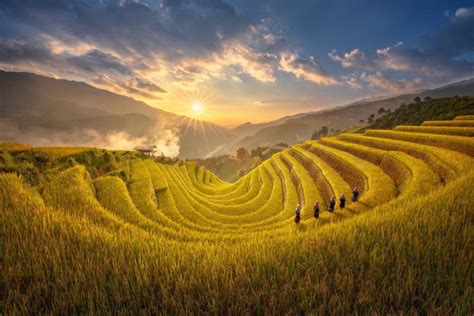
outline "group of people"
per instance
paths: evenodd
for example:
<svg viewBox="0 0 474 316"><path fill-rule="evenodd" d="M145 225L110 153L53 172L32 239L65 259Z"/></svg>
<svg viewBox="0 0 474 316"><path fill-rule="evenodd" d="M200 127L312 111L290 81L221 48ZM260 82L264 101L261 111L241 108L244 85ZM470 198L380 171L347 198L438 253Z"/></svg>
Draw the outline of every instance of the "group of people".
<svg viewBox="0 0 474 316"><path fill-rule="evenodd" d="M330 198L330 199L327 205L327 210L331 213L335 211L336 203L336 199L334 195ZM319 218L320 212L319 200L314 202L313 209L315 219ZM295 223L299 223L301 219L301 205L297 204L295 212ZM354 187L352 191L352 196L351 201L353 202L357 202L359 198L360 193L357 187ZM346 203L346 199L344 193L342 193L339 199L339 206L341 210L345 208Z"/></svg>

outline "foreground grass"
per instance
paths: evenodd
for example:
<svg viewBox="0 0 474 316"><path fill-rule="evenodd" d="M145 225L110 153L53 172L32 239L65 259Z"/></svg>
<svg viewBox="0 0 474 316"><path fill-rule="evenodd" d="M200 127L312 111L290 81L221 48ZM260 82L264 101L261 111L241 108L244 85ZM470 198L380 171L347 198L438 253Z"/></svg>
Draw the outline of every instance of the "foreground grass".
<svg viewBox="0 0 474 316"><path fill-rule="evenodd" d="M399 200L343 222L316 230L291 234L284 239L259 238L239 245L222 244L218 245L173 243L129 227L113 234L106 229L72 214L45 207L40 199L16 176L0 174L0 247L2 254L0 261L0 313L82 313L87 312L116 313L126 311L130 313L149 312L168 314L238 314L331 313L335 314L374 313L468 314L472 312L473 242L474 211L468 197L474 196L474 173L471 173L428 195Z"/></svg>

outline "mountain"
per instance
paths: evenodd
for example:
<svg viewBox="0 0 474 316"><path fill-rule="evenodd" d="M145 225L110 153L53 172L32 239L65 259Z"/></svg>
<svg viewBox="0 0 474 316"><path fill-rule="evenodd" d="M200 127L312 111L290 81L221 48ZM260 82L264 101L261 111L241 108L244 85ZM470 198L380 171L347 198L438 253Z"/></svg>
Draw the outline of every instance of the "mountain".
<svg viewBox="0 0 474 316"><path fill-rule="evenodd" d="M253 135L258 131L267 127L269 127L281 124L288 120L297 118L302 117L308 115L308 113L299 113L297 114L283 117L273 121L266 122L254 124L250 122L247 122L236 127L231 130L232 132L242 138L244 137Z"/></svg>
<svg viewBox="0 0 474 316"><path fill-rule="evenodd" d="M0 141L26 142L39 146L62 145L83 145L100 147L129 149L139 146L156 146L156 152L171 156L177 155L181 158L198 158L229 153L234 154L238 148L244 147L249 150L261 146L269 146L282 142L293 144L309 138L314 131L326 125L332 133L358 125L371 114L377 114L378 108L396 109L403 103L410 103L415 96L438 98L454 96L474 95L474 79L458 82L439 88L384 99L360 100L346 106L321 110L317 112L295 114L272 121L256 124L248 122L230 130L209 122L196 120L152 107L143 102L107 91L95 88L82 82L54 79L29 73L20 73L0 71Z"/></svg>
<svg viewBox="0 0 474 316"><path fill-rule="evenodd" d="M72 116L73 113L67 107L67 105L60 103L70 103L71 107L75 106L80 107L84 116L94 116L98 113L119 114L136 113L148 116L155 119L168 119L176 116L175 114L152 107L143 102L104 90L95 88L85 83L74 81L55 79L29 73L21 73L0 71L0 91L2 99L2 112L5 111L15 114L28 111L37 112L43 112L51 110L61 110Z"/></svg>
<svg viewBox="0 0 474 316"><path fill-rule="evenodd" d="M379 117L371 124L365 127L364 130L371 129L392 129L396 127L403 128L404 125L415 126L420 125L425 121L438 121L453 120L456 116L474 115L474 97L464 96L455 96L444 98L426 99L420 102L403 105L398 108L394 111L388 112Z"/></svg>
<svg viewBox="0 0 474 316"><path fill-rule="evenodd" d="M323 126L327 126L331 133L353 127L361 124L360 120L366 121L371 114L377 115L377 111L382 107L386 110L394 110L399 107L402 103L411 103L416 96L423 98L428 96L432 98L445 98L443 97L474 95L474 78L433 89L383 99L377 98L373 100L361 100L348 105L330 109L322 110L318 112L297 114L293 116L282 118L276 121L268 122L261 124L253 124L249 123L236 127L233 131L238 134L245 134L238 142L223 147L215 153L216 155L229 153L234 153L238 148L243 147L249 150L253 149L259 146L270 146L280 142L284 142L290 144L294 144L310 138L313 132L320 129Z"/></svg>
<svg viewBox="0 0 474 316"><path fill-rule="evenodd" d="M187 117L185 117L180 120L179 133L181 135L180 150L180 158L200 158L205 157L216 149L224 144L232 143L238 140L237 136L227 129L206 121L195 120Z"/></svg>
<svg viewBox="0 0 474 316"><path fill-rule="evenodd" d="M198 121L152 107L143 102L104 90L95 88L82 82L55 79L29 73L20 73L0 71L0 141L10 141L27 142L37 145L85 145L101 147L122 147L127 150L137 146L157 146L157 151L169 155L178 154L182 158L203 157L224 143L235 142L238 138L229 130L206 121Z"/></svg>

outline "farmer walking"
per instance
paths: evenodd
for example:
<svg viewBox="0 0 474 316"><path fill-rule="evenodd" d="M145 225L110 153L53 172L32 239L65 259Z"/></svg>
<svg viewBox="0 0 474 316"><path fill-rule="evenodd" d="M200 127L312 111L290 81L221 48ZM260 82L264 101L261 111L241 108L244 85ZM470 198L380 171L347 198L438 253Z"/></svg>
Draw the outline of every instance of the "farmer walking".
<svg viewBox="0 0 474 316"><path fill-rule="evenodd" d="M344 194L343 192L339 200L340 204L339 204L341 209L344 209L345 207L346 199Z"/></svg>
<svg viewBox="0 0 474 316"><path fill-rule="evenodd" d="M332 196L328 204L328 211L332 213L333 211L334 213L336 202L335 196Z"/></svg>
<svg viewBox="0 0 474 316"><path fill-rule="evenodd" d="M301 208L300 204L297 204L295 211L295 220L294 220L297 225L300 221L301 217Z"/></svg>
<svg viewBox="0 0 474 316"><path fill-rule="evenodd" d="M314 216L317 220L319 217L320 209L319 205L319 201L315 201L314 205L313 206Z"/></svg>
<svg viewBox="0 0 474 316"><path fill-rule="evenodd" d="M352 193L352 202L357 202L359 197L359 193L360 195L358 188L356 187L354 187Z"/></svg>

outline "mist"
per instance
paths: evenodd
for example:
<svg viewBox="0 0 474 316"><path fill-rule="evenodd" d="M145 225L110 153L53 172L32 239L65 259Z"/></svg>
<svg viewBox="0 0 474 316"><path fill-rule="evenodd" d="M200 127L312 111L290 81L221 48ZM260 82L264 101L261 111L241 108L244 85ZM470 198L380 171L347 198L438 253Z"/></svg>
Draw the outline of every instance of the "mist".
<svg viewBox="0 0 474 316"><path fill-rule="evenodd" d="M26 130L20 129L14 124L0 124L0 142L12 142L27 143L36 146L44 147L65 146L93 147L114 150L133 150L139 148L148 148L152 149L152 155L157 156L178 157L180 150L180 138L176 129L172 128L159 128L150 136L132 136L125 131L114 131L102 133L92 129L70 132L65 132L39 127L32 127Z"/></svg>

